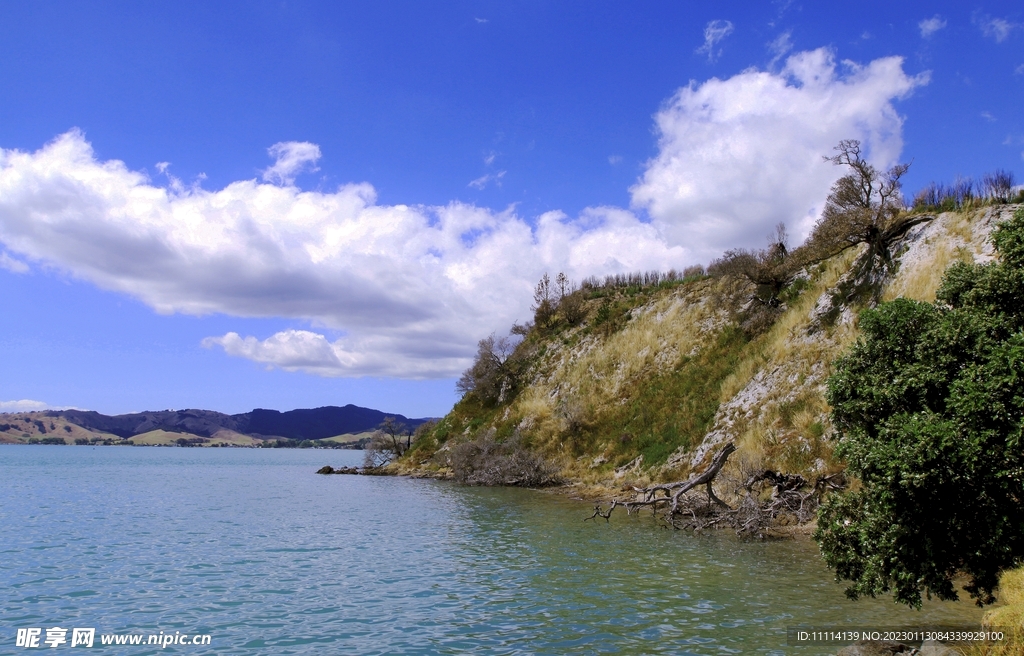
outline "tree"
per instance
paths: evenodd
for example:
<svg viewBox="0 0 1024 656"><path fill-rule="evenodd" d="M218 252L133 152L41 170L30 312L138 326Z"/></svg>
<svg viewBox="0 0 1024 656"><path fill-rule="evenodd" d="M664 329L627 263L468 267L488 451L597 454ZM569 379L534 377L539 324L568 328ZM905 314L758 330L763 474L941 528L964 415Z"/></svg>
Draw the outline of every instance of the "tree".
<svg viewBox="0 0 1024 656"><path fill-rule="evenodd" d="M535 325L541 328L546 327L555 314L557 301L554 297L551 280L549 276L546 272L536 286L534 293L534 304L532 308L535 314L534 321Z"/></svg>
<svg viewBox="0 0 1024 656"><path fill-rule="evenodd" d="M378 429L373 433L365 450L364 459L364 467L371 468L381 467L399 458L411 447L413 434L405 424L398 421L393 417L385 417Z"/></svg>
<svg viewBox="0 0 1024 656"><path fill-rule="evenodd" d="M868 249L855 265L855 280L862 286L867 283L880 264L890 273L894 268L890 249L892 243L913 227L934 217L920 214L911 215L904 212L901 179L909 168L909 164L898 164L883 173L863 159L859 140L842 140L835 149L839 154L823 159L836 165L849 167L850 171L834 183L822 214L805 246L800 249L799 258L806 264L822 261L861 244L867 244Z"/></svg>
<svg viewBox="0 0 1024 656"><path fill-rule="evenodd" d="M709 265L707 273L713 276L733 276L747 279L754 284L753 302L744 314L743 329L749 334L760 333L772 324L780 313L783 305L782 294L792 284L803 265L789 249L787 232L783 223L779 223L773 232L768 235L768 247L758 250L734 249L728 251Z"/></svg>
<svg viewBox="0 0 1024 656"><path fill-rule="evenodd" d="M994 201L1004 203L1009 202L1015 187L1013 173L1000 169L992 173L985 175L982 182L983 189L986 196Z"/></svg>
<svg viewBox="0 0 1024 656"><path fill-rule="evenodd" d="M852 597L892 593L897 601L919 608L923 593L945 599L958 598L952 580L961 572L969 578L968 592L980 603L991 603L1000 572L1024 561L1024 226L1024 208L994 231L993 240L1001 261L983 265L957 264L948 269L934 304L898 299L861 314L862 338L848 354L838 360L827 387L833 422L840 435L837 451L863 483L861 490L832 497L821 507L815 537L828 564L840 579L852 581L846 593Z"/></svg>
<svg viewBox="0 0 1024 656"><path fill-rule="evenodd" d="M472 366L464 372L456 384L457 391L464 395L472 393L485 404L499 403L509 399L518 391L526 365L525 358L516 356L516 349L519 342L507 337L497 337L492 334L478 342L478 351Z"/></svg>

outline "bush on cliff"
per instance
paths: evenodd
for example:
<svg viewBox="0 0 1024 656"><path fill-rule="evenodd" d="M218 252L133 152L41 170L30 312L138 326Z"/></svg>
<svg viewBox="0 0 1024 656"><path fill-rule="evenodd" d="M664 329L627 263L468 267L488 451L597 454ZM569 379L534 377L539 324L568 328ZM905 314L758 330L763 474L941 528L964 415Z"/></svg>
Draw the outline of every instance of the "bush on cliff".
<svg viewBox="0 0 1024 656"><path fill-rule="evenodd" d="M945 599L957 598L953 578L962 572L970 579L966 589L980 603L991 603L1000 572L1024 562L1024 249L1024 212L1023 208L992 234L1001 261L983 265L955 264L947 272L934 304L898 299L861 315L862 338L848 355L838 360L827 387L833 422L840 435L837 452L864 484L860 491L833 497L820 509L816 537L828 565L839 578L852 582L846 593L852 597L892 592L897 601L919 608L923 593Z"/></svg>

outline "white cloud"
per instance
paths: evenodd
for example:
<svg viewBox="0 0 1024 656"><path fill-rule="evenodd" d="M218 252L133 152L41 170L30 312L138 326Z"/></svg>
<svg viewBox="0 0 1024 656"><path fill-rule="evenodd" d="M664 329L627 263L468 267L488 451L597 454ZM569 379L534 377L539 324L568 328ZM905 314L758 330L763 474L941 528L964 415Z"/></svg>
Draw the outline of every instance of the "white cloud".
<svg viewBox="0 0 1024 656"><path fill-rule="evenodd" d="M714 47L734 31L734 27L730 20L713 20L708 23L704 30L704 43L701 47L697 48L695 52L699 54L707 54L708 62L713 62L722 53L721 48L716 52Z"/></svg>
<svg viewBox="0 0 1024 656"><path fill-rule="evenodd" d="M24 399L22 400L0 401L0 412L10 413L29 412L39 411L51 409L49 405L44 402L32 400Z"/></svg>
<svg viewBox="0 0 1024 656"><path fill-rule="evenodd" d="M938 14L931 18L921 20L918 24L920 32L922 38L929 38L935 33L947 26L947 21Z"/></svg>
<svg viewBox="0 0 1024 656"><path fill-rule="evenodd" d="M997 43L1001 43L1007 39L1013 31L1022 26L1002 18L994 18L989 16L975 15L973 20L977 26L981 29L984 36L994 39Z"/></svg>
<svg viewBox="0 0 1024 656"><path fill-rule="evenodd" d="M590 208L574 219L558 213L546 213L531 224L510 210L499 212L460 203L437 206L378 205L370 184L348 184L328 193L243 180L215 192L197 187L176 189L160 186L118 161L98 161L82 133L72 130L33 153L0 149L0 242L11 253L63 271L104 288L131 295L163 313L220 313L241 317L282 317L340 332L341 337L330 342L309 331L286 331L270 338L223 335L206 343L269 365L332 375L382 375L412 378L454 376L468 365L478 339L528 318L533 285L544 272L564 271L572 278L640 270L679 268L695 261L686 247L669 245L656 227L619 208Z"/></svg>
<svg viewBox="0 0 1024 656"><path fill-rule="evenodd" d="M994 122L997 120L994 115L987 111L981 111L980 116L990 122Z"/></svg>
<svg viewBox="0 0 1024 656"><path fill-rule="evenodd" d="M478 23L485 23L489 22L489 19L476 17L475 20Z"/></svg>
<svg viewBox="0 0 1024 656"><path fill-rule="evenodd" d="M839 71L831 53L826 48L792 55L780 73L748 70L723 81L716 78L680 89L656 115L659 138L659 154L647 163L645 174L631 190L634 207L646 208L672 244L687 245L703 261L733 246L763 246L765 236L779 221L785 221L794 235L805 236L819 215L829 188L842 171L822 160L841 139L858 138L866 145L871 161L882 166L893 163L900 154L902 120L891 103L927 81L928 75L907 76L898 57L881 58L863 66L845 61Z"/></svg>
<svg viewBox="0 0 1024 656"><path fill-rule="evenodd" d="M1021 64L1016 67L1014 73L1020 75L1024 75L1024 64Z"/></svg>
<svg viewBox="0 0 1024 656"><path fill-rule="evenodd" d="M632 191L634 205L650 212L650 222L623 208L590 207L574 218L552 211L528 221L509 208L502 212L456 202L441 206L379 205L370 183L346 184L332 191L304 191L293 185L294 175L320 157L315 144L279 144L272 153L279 160L263 177L275 185L245 179L211 191L170 181L162 186L118 161L99 161L80 131L67 132L34 153L0 149L0 243L11 261L22 258L141 300L159 312L283 318L317 330L286 330L273 335L246 336L233 332L204 339L204 345L272 367L332 376L448 377L467 367L480 337L528 318L533 286L542 273L564 271L572 278L654 269L665 270L711 259L732 246L763 246L766 233L779 221L786 221L795 235L806 234L839 170L821 160L841 138L861 138L876 164L895 162L901 148L901 120L891 103L927 80L905 75L900 58L879 59L863 67L847 62L838 68L827 50L789 56L781 73L748 70L725 80L714 79L679 90L656 115L660 150ZM482 186L501 179L499 171L478 182Z"/></svg>
<svg viewBox="0 0 1024 656"><path fill-rule="evenodd" d="M30 270L28 265L21 261L11 257L7 252L0 251L0 269L4 269L14 273L21 274L27 273Z"/></svg>
<svg viewBox="0 0 1024 656"><path fill-rule="evenodd" d="M469 182L468 186L481 190L485 189L488 184L493 182L500 187L502 178L506 175L506 171L502 170L493 174L487 174Z"/></svg>
<svg viewBox="0 0 1024 656"><path fill-rule="evenodd" d="M768 65L769 69L774 69L777 63L788 53L792 50L793 46L791 39L791 31L787 31L779 35L778 37L768 44L769 51L773 56Z"/></svg>
<svg viewBox="0 0 1024 656"><path fill-rule="evenodd" d="M289 186L293 185L295 177L300 173L307 171L318 171L314 164L322 157L318 145L307 142L280 142L268 148L268 154L275 159L275 163L261 173L263 181Z"/></svg>
<svg viewBox="0 0 1024 656"><path fill-rule="evenodd" d="M616 155L609 155L608 160L609 164L613 166L619 164L622 160L622 156Z"/></svg>

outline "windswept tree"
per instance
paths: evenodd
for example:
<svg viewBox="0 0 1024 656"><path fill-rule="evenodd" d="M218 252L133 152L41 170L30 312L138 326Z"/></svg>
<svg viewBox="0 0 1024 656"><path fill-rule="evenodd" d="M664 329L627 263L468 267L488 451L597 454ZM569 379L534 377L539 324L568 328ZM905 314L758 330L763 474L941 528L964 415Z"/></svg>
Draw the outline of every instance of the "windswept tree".
<svg viewBox="0 0 1024 656"><path fill-rule="evenodd" d="M831 157L826 156L825 161L848 168L848 173L835 182L828 197L821 217L815 226L806 245L800 249L799 258L807 264L830 258L858 245L867 244L867 250L855 265L855 278L860 283L867 282L881 264L890 274L894 267L891 249L892 244L914 226L933 219L933 216L920 214L912 215L904 212L901 179L909 168L909 164L898 164L882 173L863 158L860 142L856 140L843 140L836 147L837 154Z"/></svg>

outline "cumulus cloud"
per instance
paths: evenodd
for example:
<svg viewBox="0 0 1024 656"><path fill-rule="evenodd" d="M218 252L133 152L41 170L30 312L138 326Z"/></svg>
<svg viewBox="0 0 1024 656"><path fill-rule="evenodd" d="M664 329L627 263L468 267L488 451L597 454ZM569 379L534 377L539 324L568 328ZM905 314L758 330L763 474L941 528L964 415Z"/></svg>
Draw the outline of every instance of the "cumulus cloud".
<svg viewBox="0 0 1024 656"><path fill-rule="evenodd" d="M861 138L878 166L895 161L901 149L901 120L891 103L927 80L905 74L899 58L880 59L866 65L836 64L828 50L792 54L780 72L745 71L725 80L714 79L680 89L656 115L660 150L632 190L633 204L650 215L613 207L590 207L574 217L555 211L531 218L457 202L437 206L377 204L375 189L368 183L346 184L330 191L304 191L294 185L294 176L321 157L317 145L293 142L270 149L277 162L258 179L237 181L217 191L168 182L162 185L116 161L99 161L82 133L70 131L34 152L0 149L0 252L16 271L30 261L136 298L159 312L283 318L300 325L273 335L226 334L207 338L203 345L268 366L329 376L449 377L468 367L478 339L529 317L533 286L542 274L563 271L573 279L642 270L665 270L708 261L730 246L761 246L772 225L784 220L795 234L807 233L839 171L821 160L841 138Z"/></svg>
<svg viewBox="0 0 1024 656"><path fill-rule="evenodd" d="M280 142L268 148L268 154L275 159L275 164L261 172L263 181L289 186L293 185L296 176L300 173L317 171L315 164L322 155L318 145L307 142Z"/></svg>
<svg viewBox="0 0 1024 656"><path fill-rule="evenodd" d="M921 20L918 24L919 30L922 38L929 38L935 33L947 26L947 21L939 15L935 15L934 17Z"/></svg>
<svg viewBox="0 0 1024 656"><path fill-rule="evenodd" d="M383 375L413 378L455 376L468 365L478 339L528 317L532 287L544 272L563 271L578 280L589 275L678 267L694 261L685 247L668 244L655 226L620 208L591 208L574 218L550 212L529 223L510 209L500 212L460 203L437 206L379 205L370 184L347 184L329 193L243 180L216 191L160 186L118 161L98 161L82 133L72 130L35 152L0 150L0 241L10 253L56 268L106 289L134 296L162 313L220 313L242 317L282 317L339 332L332 342L309 331L287 331L274 336L217 336L206 344L273 366L344 376Z"/></svg>
<svg viewBox="0 0 1024 656"><path fill-rule="evenodd" d="M706 54L709 62L713 62L722 53L720 48L717 52L714 47L734 31L734 27L730 20L713 20L708 23L704 30L704 44L695 50L699 54Z"/></svg>
<svg viewBox="0 0 1024 656"><path fill-rule="evenodd" d="M901 57L882 58L863 66L847 61L838 66L830 50L820 49L791 55L780 73L748 70L725 80L714 78L700 85L694 82L678 91L655 116L659 137L659 154L648 162L642 178L631 188L633 205L647 210L671 243L688 246L704 261L733 246L763 246L765 236L779 221L786 222L792 233L803 238L818 217L829 188L842 171L822 160L841 139L858 138L866 145L870 160L881 167L895 162L902 148L902 120L892 103L928 81L928 74L909 76L903 70Z"/></svg>

